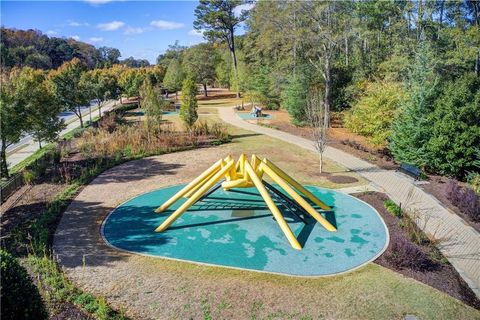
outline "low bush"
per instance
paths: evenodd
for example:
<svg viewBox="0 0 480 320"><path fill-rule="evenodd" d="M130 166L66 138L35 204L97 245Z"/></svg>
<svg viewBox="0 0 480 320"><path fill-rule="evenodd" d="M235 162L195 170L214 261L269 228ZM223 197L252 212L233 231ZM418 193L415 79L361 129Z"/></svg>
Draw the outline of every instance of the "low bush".
<svg viewBox="0 0 480 320"><path fill-rule="evenodd" d="M390 242L391 244L391 250L386 252L385 259L393 266L400 269L407 268L419 271L426 271L431 269L434 265L434 263L424 251L418 246L407 239L401 236L396 236L391 238Z"/></svg>
<svg viewBox="0 0 480 320"><path fill-rule="evenodd" d="M459 185L457 181L451 180L447 183L446 190L446 197L450 200L452 204L459 208L459 210L476 222L480 221L480 198L475 192L475 191L467 187L463 187Z"/></svg>
<svg viewBox="0 0 480 320"><path fill-rule="evenodd" d="M3 320L18 319L47 319L48 316L39 293L37 289L32 282L26 270L18 262L14 257L5 251L0 249L0 262L1 282L0 286L1 306L1 317Z"/></svg>
<svg viewBox="0 0 480 320"><path fill-rule="evenodd" d="M386 210L395 216L399 218L402 217L402 211L401 207L391 200L387 200L384 202L384 206Z"/></svg>
<svg viewBox="0 0 480 320"><path fill-rule="evenodd" d="M23 179L25 183L26 184L30 185L33 184L33 183L37 177L36 173L32 170L29 170L27 169L23 171Z"/></svg>

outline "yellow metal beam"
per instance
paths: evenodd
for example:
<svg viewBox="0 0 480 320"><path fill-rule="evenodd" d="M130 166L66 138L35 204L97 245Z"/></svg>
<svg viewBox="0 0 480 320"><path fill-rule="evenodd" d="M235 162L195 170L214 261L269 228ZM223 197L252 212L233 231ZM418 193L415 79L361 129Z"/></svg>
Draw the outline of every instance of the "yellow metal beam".
<svg viewBox="0 0 480 320"><path fill-rule="evenodd" d="M289 184L288 184L276 173L266 164L262 162L261 167L267 175L271 177L273 181L274 181L283 189L301 206L313 217L323 226L329 231L336 231L336 228L327 220L316 211L307 201L291 188Z"/></svg>
<svg viewBox="0 0 480 320"><path fill-rule="evenodd" d="M200 199L202 195L206 193L213 185L223 178L226 172L234 165L234 161L231 160L207 182L196 192L185 202L173 213L154 231L161 232L168 228L171 224L191 206Z"/></svg>
<svg viewBox="0 0 480 320"><path fill-rule="evenodd" d="M214 164L206 170L200 175L179 191L172 197L154 211L157 213L159 213L164 211L179 199L187 193L190 189L194 187L213 172L219 171L221 163L224 159L220 159Z"/></svg>
<svg viewBox="0 0 480 320"><path fill-rule="evenodd" d="M290 228L284 219L281 213L271 198L268 192L261 181L258 177L253 169L250 164L246 160L245 165L245 169L254 184L275 218L281 229L284 233L287 239L290 243L292 247L298 250L302 250L302 247L295 236Z"/></svg>
<svg viewBox="0 0 480 320"><path fill-rule="evenodd" d="M276 173L284 180L287 182L300 192L302 193L309 199L321 208L321 209L330 211L333 209L327 205L316 197L309 191L274 164L266 159L264 159L263 162Z"/></svg>

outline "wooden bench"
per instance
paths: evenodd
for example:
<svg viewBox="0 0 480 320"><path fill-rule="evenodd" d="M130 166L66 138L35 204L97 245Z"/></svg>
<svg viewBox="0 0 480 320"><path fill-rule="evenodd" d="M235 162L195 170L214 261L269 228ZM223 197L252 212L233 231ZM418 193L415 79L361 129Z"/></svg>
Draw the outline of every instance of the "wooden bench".
<svg viewBox="0 0 480 320"><path fill-rule="evenodd" d="M401 163L398 169L398 171L400 171L413 177L417 180L421 177L422 173L422 170L415 166L407 163Z"/></svg>

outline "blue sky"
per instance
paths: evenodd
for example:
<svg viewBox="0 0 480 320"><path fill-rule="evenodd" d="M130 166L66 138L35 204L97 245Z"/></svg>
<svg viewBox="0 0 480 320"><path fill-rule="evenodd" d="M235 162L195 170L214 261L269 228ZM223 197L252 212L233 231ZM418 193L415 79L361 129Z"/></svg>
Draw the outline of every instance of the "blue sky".
<svg viewBox="0 0 480 320"><path fill-rule="evenodd" d="M50 36L61 37L70 37L98 46L106 46L118 48L122 54L122 58L131 57L147 59L154 64L158 55L166 50L169 44L173 44L177 40L183 45L191 45L204 41L202 36L193 30L194 11L199 1L125 1L90 0L86 1L1 1L1 24L7 28L28 29L37 29ZM241 27L238 33L242 33Z"/></svg>

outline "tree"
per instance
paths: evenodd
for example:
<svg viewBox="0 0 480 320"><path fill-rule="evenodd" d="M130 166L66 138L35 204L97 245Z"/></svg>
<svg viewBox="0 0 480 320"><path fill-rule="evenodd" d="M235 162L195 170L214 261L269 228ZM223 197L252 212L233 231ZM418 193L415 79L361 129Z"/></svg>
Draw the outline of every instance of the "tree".
<svg viewBox="0 0 480 320"><path fill-rule="evenodd" d="M75 58L68 62L66 62L56 70L51 71L48 77L53 86L56 97L62 107L66 110L72 111L79 118L81 127L83 127L83 120L81 111L81 107L87 105L89 102L88 90L81 81L82 74L85 70L84 64L79 59Z"/></svg>
<svg viewBox="0 0 480 320"><path fill-rule="evenodd" d="M83 86L89 88L87 90L92 98L96 99L98 107L99 117L101 116L101 109L109 99L116 99L119 91L118 81L116 76L111 69L95 69L85 72L82 76L81 80Z"/></svg>
<svg viewBox="0 0 480 320"><path fill-rule="evenodd" d="M138 97L140 88L142 85L146 77L146 73L144 69L127 68L120 73L119 80L119 84L122 89L123 94L124 94L128 97Z"/></svg>
<svg viewBox="0 0 480 320"><path fill-rule="evenodd" d="M155 89L147 77L144 81L140 89L140 106L144 109L146 118L146 123L149 130L154 126L159 127L162 120L163 108L165 104L163 100Z"/></svg>
<svg viewBox="0 0 480 320"><path fill-rule="evenodd" d="M168 90L167 93L167 98L168 96L168 91L174 91L176 93L176 97L177 97L177 93L182 87L183 74L179 61L176 59L172 59L167 69L164 79L163 78L164 83L164 87Z"/></svg>
<svg viewBox="0 0 480 320"><path fill-rule="evenodd" d="M196 121L198 119L198 115L197 111L198 107L196 96L197 92L197 88L195 82L192 78L188 78L184 80L182 88L182 104L180 110L180 117L187 127L191 129L193 125Z"/></svg>
<svg viewBox="0 0 480 320"><path fill-rule="evenodd" d="M119 58L121 54L119 50L115 48L107 47L103 46L98 49L102 60L106 62L109 66L119 63Z"/></svg>
<svg viewBox="0 0 480 320"><path fill-rule="evenodd" d="M383 80L378 80L374 82L367 83L364 92L357 102L352 107L350 111L346 114L345 125L350 131L367 137L369 141L376 145L384 145L391 134L391 130L392 123L400 107L401 102L404 98L404 94L403 89L399 83Z"/></svg>
<svg viewBox="0 0 480 320"><path fill-rule="evenodd" d="M427 142L429 141L432 131L432 124L429 118L430 114L433 110L433 104L436 94L438 80L434 70L435 68L431 52L427 44L421 44L417 52L414 64L406 82L405 91L408 96L402 103L399 114L394 121L391 139L389 147L396 159L400 161L409 163L423 167L428 163Z"/></svg>
<svg viewBox="0 0 480 320"><path fill-rule="evenodd" d="M238 71L234 33L239 24L246 19L246 12L244 11L237 17L234 12L237 7L246 3L244 0L200 0L199 4L195 10L195 15L194 28L199 31L203 32L204 37L212 41L225 41L228 45L232 58L235 78L238 78ZM241 93L237 92L237 97L239 97Z"/></svg>
<svg viewBox="0 0 480 320"><path fill-rule="evenodd" d="M6 155L6 149L11 145L18 142L24 133L27 126L27 114L25 106L22 102L23 98L16 93L17 84L20 76L20 70L15 68L9 74L5 73L1 73L0 100L0 119L1 141L0 164L0 174L2 178L9 176Z"/></svg>
<svg viewBox="0 0 480 320"><path fill-rule="evenodd" d="M302 126L306 120L306 110L307 101L308 83L307 78L303 72L297 72L289 77L287 80L288 81L287 86L282 96L282 101L283 105L286 109L291 117L294 124L298 126Z"/></svg>
<svg viewBox="0 0 480 320"><path fill-rule="evenodd" d="M17 83L16 90L16 95L23 97L23 103L25 107L27 120L26 132L30 133L39 144L40 149L42 147L41 142L44 141L50 142L56 140L60 132L65 126L64 121L58 116L61 111L61 108L57 101L51 84L47 82L44 71L34 70L28 67L22 69Z"/></svg>
<svg viewBox="0 0 480 320"><path fill-rule="evenodd" d="M202 43L202 44L197 45L190 48L185 52L183 59L183 66L186 73L194 78L197 83L202 83L203 85L205 98L208 96L207 89L207 84L215 79L215 68L218 58L215 50L211 44Z"/></svg>
<svg viewBox="0 0 480 320"><path fill-rule="evenodd" d="M306 108L306 116L308 123L311 127L311 134L315 149L316 149L319 155L319 172L322 173L323 171L323 154L326 148L327 144L327 135L328 121L329 117L326 113L328 112L323 99L322 95L318 89L314 89L308 93L307 103Z"/></svg>
<svg viewBox="0 0 480 320"><path fill-rule="evenodd" d="M459 79L449 83L444 92L435 103L435 110L429 120L434 123L430 140L427 145L428 155L428 167L433 170L440 173L454 176L461 179L465 178L469 171L475 171L479 169L476 166L477 154L480 143L480 78L476 77L475 73L471 72L466 74Z"/></svg>

